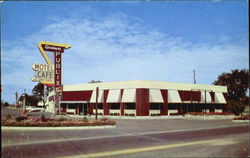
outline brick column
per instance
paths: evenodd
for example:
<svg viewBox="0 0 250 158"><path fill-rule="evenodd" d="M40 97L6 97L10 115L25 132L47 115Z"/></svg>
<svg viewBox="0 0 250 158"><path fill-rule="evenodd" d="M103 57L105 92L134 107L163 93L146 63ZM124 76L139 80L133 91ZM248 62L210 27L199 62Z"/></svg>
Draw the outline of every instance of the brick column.
<svg viewBox="0 0 250 158"><path fill-rule="evenodd" d="M161 90L161 93L164 101L163 106L161 109L160 114L163 115L168 115L168 90Z"/></svg>
<svg viewBox="0 0 250 158"><path fill-rule="evenodd" d="M66 107L63 107L63 108L62 112L66 112Z"/></svg>
<svg viewBox="0 0 250 158"><path fill-rule="evenodd" d="M120 102L120 115L123 116L124 116L124 103ZM122 101L123 91L125 90L121 89L120 94L121 94L121 98L120 98Z"/></svg>
<svg viewBox="0 0 250 158"><path fill-rule="evenodd" d="M75 110L75 114L79 114L79 111L78 106Z"/></svg>
<svg viewBox="0 0 250 158"><path fill-rule="evenodd" d="M215 102L215 92L210 92L212 103L211 105L210 103L210 107L209 112L215 112L215 106L214 108L215 104L214 106Z"/></svg>
<svg viewBox="0 0 250 158"><path fill-rule="evenodd" d="M88 106L89 106L88 111L89 114L92 115L93 115L93 111L94 105L93 103L89 103ZM84 106L83 109L84 111Z"/></svg>
<svg viewBox="0 0 250 158"><path fill-rule="evenodd" d="M107 98L109 91L110 90L104 90L104 104L103 102L104 115L109 115L110 106L111 105L106 102L107 100Z"/></svg>
<svg viewBox="0 0 250 158"><path fill-rule="evenodd" d="M136 116L149 116L149 89L136 89Z"/></svg>

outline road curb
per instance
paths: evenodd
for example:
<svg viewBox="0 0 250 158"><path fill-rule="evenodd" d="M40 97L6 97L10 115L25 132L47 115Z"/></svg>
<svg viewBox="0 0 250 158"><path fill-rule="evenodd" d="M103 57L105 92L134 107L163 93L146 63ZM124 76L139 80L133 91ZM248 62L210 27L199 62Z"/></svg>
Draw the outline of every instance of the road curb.
<svg viewBox="0 0 250 158"><path fill-rule="evenodd" d="M232 122L243 122L241 123L245 122L249 122L249 120L232 120Z"/></svg>
<svg viewBox="0 0 250 158"><path fill-rule="evenodd" d="M1 130L70 130L74 129L75 130L82 130L97 129L103 129L114 128L117 126L80 126L64 127L15 127L1 126Z"/></svg>

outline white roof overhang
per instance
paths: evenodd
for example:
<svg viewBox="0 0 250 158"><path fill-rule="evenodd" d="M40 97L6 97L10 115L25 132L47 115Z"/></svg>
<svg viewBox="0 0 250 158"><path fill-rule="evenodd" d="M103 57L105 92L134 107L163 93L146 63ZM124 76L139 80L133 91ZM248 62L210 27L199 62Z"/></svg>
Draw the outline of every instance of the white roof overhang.
<svg viewBox="0 0 250 158"><path fill-rule="evenodd" d="M110 103L119 103L120 101L120 89L116 90L109 90L108 97L107 96L107 101L105 102Z"/></svg>
<svg viewBox="0 0 250 158"><path fill-rule="evenodd" d="M215 92L215 103L222 104L226 104L227 103L224 96L221 92Z"/></svg>
<svg viewBox="0 0 250 158"><path fill-rule="evenodd" d="M93 90L90 101L88 102L92 103L96 103L96 90ZM98 103L103 103L103 96L104 98L103 94L103 90L99 90L98 99Z"/></svg>
<svg viewBox="0 0 250 158"><path fill-rule="evenodd" d="M136 89L124 89L121 101L123 103L135 103L136 101Z"/></svg>
<svg viewBox="0 0 250 158"><path fill-rule="evenodd" d="M150 103L164 103L164 101L160 90L158 89L150 89L149 92L149 99Z"/></svg>
<svg viewBox="0 0 250 158"><path fill-rule="evenodd" d="M168 103L182 103L182 102L180 98L180 96L177 90L168 90Z"/></svg>
<svg viewBox="0 0 250 158"><path fill-rule="evenodd" d="M87 103L87 101L60 101L60 103L74 104L77 103Z"/></svg>
<svg viewBox="0 0 250 158"><path fill-rule="evenodd" d="M209 91L206 91L206 94L205 91L202 91L201 94L201 99L200 103L211 103L212 101L212 99Z"/></svg>

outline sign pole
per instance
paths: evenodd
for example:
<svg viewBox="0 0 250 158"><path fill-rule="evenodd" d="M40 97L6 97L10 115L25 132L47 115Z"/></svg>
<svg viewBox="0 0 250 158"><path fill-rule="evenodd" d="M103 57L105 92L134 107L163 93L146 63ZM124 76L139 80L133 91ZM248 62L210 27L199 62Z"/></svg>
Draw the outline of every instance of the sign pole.
<svg viewBox="0 0 250 158"><path fill-rule="evenodd" d="M96 107L95 116L96 121L97 119L97 114L98 110L97 112L98 106L98 99L99 91L99 87L96 87L96 105L95 109Z"/></svg>

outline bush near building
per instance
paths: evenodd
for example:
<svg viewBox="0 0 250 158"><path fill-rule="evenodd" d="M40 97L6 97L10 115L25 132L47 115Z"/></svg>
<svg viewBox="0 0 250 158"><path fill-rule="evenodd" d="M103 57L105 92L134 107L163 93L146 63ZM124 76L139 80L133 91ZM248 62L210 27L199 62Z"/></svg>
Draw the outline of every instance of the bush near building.
<svg viewBox="0 0 250 158"><path fill-rule="evenodd" d="M244 115L246 116L235 117L233 120L250 120L250 115Z"/></svg>
<svg viewBox="0 0 250 158"><path fill-rule="evenodd" d="M208 112L210 113L202 112L190 112L186 114L195 115L234 115L232 113L226 112Z"/></svg>
<svg viewBox="0 0 250 158"><path fill-rule="evenodd" d="M10 117L6 118L6 119L1 121L1 126L5 126L22 127L61 127L80 126L101 126L112 125L112 126L116 124L116 122L112 120L108 119L104 119L89 121L86 118L82 119L72 119L60 118L56 119L46 118L43 116L40 118L29 118L21 116L17 117L18 118L13 119Z"/></svg>

